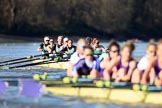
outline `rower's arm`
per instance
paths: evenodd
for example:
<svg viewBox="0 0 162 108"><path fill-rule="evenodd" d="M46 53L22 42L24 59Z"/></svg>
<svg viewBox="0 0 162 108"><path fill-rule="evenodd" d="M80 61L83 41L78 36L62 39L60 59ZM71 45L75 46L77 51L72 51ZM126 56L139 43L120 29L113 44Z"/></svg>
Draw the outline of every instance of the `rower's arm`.
<svg viewBox="0 0 162 108"><path fill-rule="evenodd" d="M129 67L130 67L127 74L128 75L128 79L130 79L133 72L136 67L136 63L137 65L136 60L135 62L134 60L130 62Z"/></svg>
<svg viewBox="0 0 162 108"><path fill-rule="evenodd" d="M42 50L43 49L39 46L37 49L38 52L41 52Z"/></svg>
<svg viewBox="0 0 162 108"><path fill-rule="evenodd" d="M41 52L43 49L43 43L41 43L39 47L37 49L38 52Z"/></svg>
<svg viewBox="0 0 162 108"><path fill-rule="evenodd" d="M145 84L148 76L151 70L151 69L153 66L155 62L155 60L151 60L148 64L148 65L143 74L141 79L141 83L144 84Z"/></svg>
<svg viewBox="0 0 162 108"><path fill-rule="evenodd" d="M119 61L117 57L116 59L114 59L110 60L110 61L106 67L107 72L108 71L111 71L112 70L114 66L116 66Z"/></svg>

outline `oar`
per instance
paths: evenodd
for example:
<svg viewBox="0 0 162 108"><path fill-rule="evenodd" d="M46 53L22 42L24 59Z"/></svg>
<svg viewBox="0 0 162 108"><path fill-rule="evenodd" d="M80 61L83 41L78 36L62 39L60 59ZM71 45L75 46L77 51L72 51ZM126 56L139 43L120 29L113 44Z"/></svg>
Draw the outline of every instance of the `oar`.
<svg viewBox="0 0 162 108"><path fill-rule="evenodd" d="M16 66L8 67L7 69L19 68L20 67L32 66L42 64L51 60L53 59L51 58L47 59L46 59L36 63L30 63ZM5 67L4 69L6 69Z"/></svg>
<svg viewBox="0 0 162 108"><path fill-rule="evenodd" d="M19 80L13 83L13 82L0 81L0 94L2 94L6 92L7 87L11 86L9 85L14 86L19 86L19 88L22 88L18 90L19 95L23 96L28 97L36 98L41 96L42 94L43 85L35 81L28 79L19 79Z"/></svg>
<svg viewBox="0 0 162 108"><path fill-rule="evenodd" d="M9 65L11 65L21 63L32 61L42 59L44 58L36 58L34 59L30 59L18 61L14 62L1 64L0 66Z"/></svg>
<svg viewBox="0 0 162 108"><path fill-rule="evenodd" d="M0 62L0 64L10 62L21 60L26 59L30 59L36 57L43 56L51 53L44 53L46 54L33 55L28 56L16 59L9 60Z"/></svg>

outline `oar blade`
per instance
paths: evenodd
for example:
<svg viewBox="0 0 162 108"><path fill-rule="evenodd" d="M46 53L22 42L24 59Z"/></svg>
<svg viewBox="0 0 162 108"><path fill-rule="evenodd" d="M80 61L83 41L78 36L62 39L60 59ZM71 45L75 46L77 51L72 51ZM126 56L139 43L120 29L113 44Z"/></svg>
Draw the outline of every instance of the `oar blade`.
<svg viewBox="0 0 162 108"><path fill-rule="evenodd" d="M0 69L5 70L9 69L9 67L7 66L0 66Z"/></svg>
<svg viewBox="0 0 162 108"><path fill-rule="evenodd" d="M19 93L21 96L34 97L40 97L42 95L43 91L43 85L40 83L33 80L21 79L19 81Z"/></svg>
<svg viewBox="0 0 162 108"><path fill-rule="evenodd" d="M8 84L4 81L0 81L0 94L3 94L5 92L7 85Z"/></svg>

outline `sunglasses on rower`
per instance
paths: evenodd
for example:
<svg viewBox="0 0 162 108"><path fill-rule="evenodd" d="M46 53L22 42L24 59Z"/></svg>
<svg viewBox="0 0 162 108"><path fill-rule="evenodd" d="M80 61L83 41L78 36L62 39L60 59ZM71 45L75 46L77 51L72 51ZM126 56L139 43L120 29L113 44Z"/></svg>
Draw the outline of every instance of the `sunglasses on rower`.
<svg viewBox="0 0 162 108"><path fill-rule="evenodd" d="M81 45L80 48L83 49L87 47L85 45Z"/></svg>
<svg viewBox="0 0 162 108"><path fill-rule="evenodd" d="M118 50L109 50L114 53L118 53L120 51Z"/></svg>

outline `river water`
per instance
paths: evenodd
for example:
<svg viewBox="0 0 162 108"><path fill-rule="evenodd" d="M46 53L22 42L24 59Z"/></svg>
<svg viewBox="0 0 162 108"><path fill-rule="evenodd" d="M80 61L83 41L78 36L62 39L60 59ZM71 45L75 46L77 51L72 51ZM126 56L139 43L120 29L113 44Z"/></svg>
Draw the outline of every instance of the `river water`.
<svg viewBox="0 0 162 108"><path fill-rule="evenodd" d="M88 102L83 99L75 97L55 96L53 96L49 94L45 94L41 96L36 98L24 97L19 95L19 88L16 86L11 86L6 89L6 90L4 94L0 94L0 108L42 108L46 107L51 108L97 108L139 108L150 107L148 108L157 107L161 107L159 106L153 106L140 104L136 105L119 104L108 102L99 102L95 100L90 100L92 101ZM38 47L40 43L2 43L4 44L0 44L0 61L9 60L15 58L26 57L24 56L31 55L36 55L41 53L37 52L36 51L37 46ZM33 67L26 67L15 69L6 69L4 70L0 69L0 78L2 81L2 76L6 77L10 77L10 78L14 76L17 77L31 77L33 74L38 73L49 72L47 73L54 74L58 73L61 74L65 74L65 70L59 70L47 68L43 68L35 66L31 66ZM136 50L135 50L133 55L136 57L140 57L144 55L147 43L135 43L136 47ZM106 43L100 43L106 47L109 45ZM124 43L120 43L121 45Z"/></svg>

